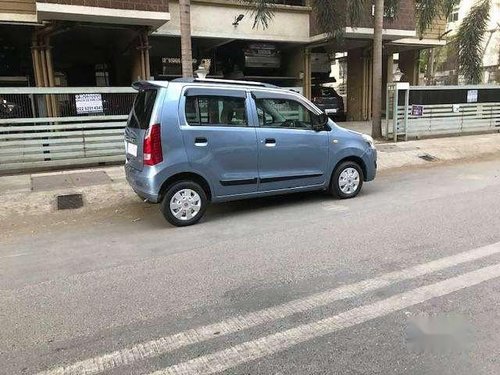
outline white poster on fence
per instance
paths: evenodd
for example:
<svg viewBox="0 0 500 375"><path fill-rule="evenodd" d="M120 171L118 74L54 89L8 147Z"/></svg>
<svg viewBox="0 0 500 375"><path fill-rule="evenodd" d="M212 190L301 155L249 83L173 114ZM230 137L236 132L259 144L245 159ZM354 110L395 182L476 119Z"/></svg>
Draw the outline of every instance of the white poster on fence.
<svg viewBox="0 0 500 375"><path fill-rule="evenodd" d="M103 113L103 104L101 94L76 94L75 97L76 110L77 114Z"/></svg>
<svg viewBox="0 0 500 375"><path fill-rule="evenodd" d="M468 90L467 93L467 103L476 103L478 99L478 90L474 89L475 90Z"/></svg>

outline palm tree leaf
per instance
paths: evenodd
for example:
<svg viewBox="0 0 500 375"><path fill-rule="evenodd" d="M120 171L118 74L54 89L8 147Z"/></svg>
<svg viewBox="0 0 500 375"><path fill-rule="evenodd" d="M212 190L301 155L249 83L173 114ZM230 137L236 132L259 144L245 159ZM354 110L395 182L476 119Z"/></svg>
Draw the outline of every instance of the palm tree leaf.
<svg viewBox="0 0 500 375"><path fill-rule="evenodd" d="M313 10L313 17L318 27L318 29L332 37L341 38L348 17L351 25L357 25L367 4L367 0L311 0L310 3ZM266 30L274 17L276 6L276 0L239 0L244 4L250 7L252 16L254 20L253 28L261 26ZM386 0L396 4L399 0Z"/></svg>
<svg viewBox="0 0 500 375"><path fill-rule="evenodd" d="M274 17L275 5L276 5L275 1L271 0L240 0L243 4L249 6L251 9L251 15L254 19L253 28L257 28L261 25L264 29L268 28L270 23Z"/></svg>
<svg viewBox="0 0 500 375"><path fill-rule="evenodd" d="M441 0L441 12L445 17L447 19L452 12L454 7L460 3L460 0Z"/></svg>
<svg viewBox="0 0 500 375"><path fill-rule="evenodd" d="M482 64L483 50L482 43L487 26L489 16L490 4L490 0L480 0L480 2L473 6L468 15L462 21L454 40L457 46L458 52L458 58L459 72L465 79L468 84L476 84L481 82Z"/></svg>
<svg viewBox="0 0 500 375"><path fill-rule="evenodd" d="M311 6L313 10L315 22L317 23L318 29L332 37L338 38L342 37L344 28L346 24L345 10L346 6L344 0L311 0ZM358 3L364 0L354 0L353 3ZM356 7L352 8L356 11Z"/></svg>
<svg viewBox="0 0 500 375"><path fill-rule="evenodd" d="M441 16L442 6L442 2L437 0L416 0L417 22L417 29L420 36L422 36L422 33L431 26L435 18Z"/></svg>
<svg viewBox="0 0 500 375"><path fill-rule="evenodd" d="M351 27L352 26L354 26L358 24L362 14L366 6L367 2L366 0L348 0L347 3L347 15L349 19Z"/></svg>
<svg viewBox="0 0 500 375"><path fill-rule="evenodd" d="M315 20L320 30L321 30L330 36L339 40L342 39L347 22L354 28L358 25L368 4L368 0L311 0L311 4L315 16ZM399 0L387 0L387 1L396 3Z"/></svg>

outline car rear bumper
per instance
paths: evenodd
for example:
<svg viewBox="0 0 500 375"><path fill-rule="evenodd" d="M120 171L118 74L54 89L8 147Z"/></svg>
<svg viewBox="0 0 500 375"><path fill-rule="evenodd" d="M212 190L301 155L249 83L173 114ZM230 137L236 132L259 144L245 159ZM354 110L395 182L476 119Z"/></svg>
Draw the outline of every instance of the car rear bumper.
<svg viewBox="0 0 500 375"><path fill-rule="evenodd" d="M155 180L153 176L150 176L149 172L145 169L140 171L126 164L125 169L126 180L134 191L140 196L145 199L153 203L158 203L159 199L159 189L155 184Z"/></svg>

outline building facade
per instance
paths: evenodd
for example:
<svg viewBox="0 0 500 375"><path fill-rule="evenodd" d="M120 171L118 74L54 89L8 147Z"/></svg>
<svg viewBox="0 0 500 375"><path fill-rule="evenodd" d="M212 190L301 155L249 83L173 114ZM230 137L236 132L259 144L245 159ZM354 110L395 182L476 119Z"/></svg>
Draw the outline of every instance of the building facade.
<svg viewBox="0 0 500 375"><path fill-rule="evenodd" d="M164 0L151 0L145 1L125 0L0 0L0 44L3 50L0 65L0 84L4 86L12 85L47 86L111 86L129 85L132 80L149 76L148 64L149 42L149 32L169 21L168 2Z"/></svg>
<svg viewBox="0 0 500 375"><path fill-rule="evenodd" d="M128 86L133 81L140 79L168 80L180 76L180 51L179 6L176 0L0 0L0 86ZM257 80L300 89L306 96L310 96L312 85L341 78L331 76L330 63L339 53L343 54L347 69L343 69L343 75L347 77L347 106L350 120L365 120L371 117L371 48L373 33L372 5L368 4L358 25L346 25L344 41L339 44L317 27L314 11L306 0L277 0L274 10L274 17L266 29L253 24L252 10L236 0L191 0L191 16L194 68L204 64L212 77ZM387 16L384 23L384 82L393 80L393 54L399 53L398 65L407 80L414 84L418 82L418 50L443 44L438 38L440 33L439 24L422 37L416 37L415 0L401 0L396 17Z"/></svg>

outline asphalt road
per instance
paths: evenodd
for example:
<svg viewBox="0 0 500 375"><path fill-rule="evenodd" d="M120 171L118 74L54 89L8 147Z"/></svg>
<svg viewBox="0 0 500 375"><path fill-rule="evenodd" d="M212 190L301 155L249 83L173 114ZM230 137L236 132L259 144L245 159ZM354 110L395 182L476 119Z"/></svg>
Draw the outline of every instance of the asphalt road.
<svg viewBox="0 0 500 375"><path fill-rule="evenodd" d="M470 163L452 164L383 173L354 200L337 201L324 194L304 194L231 203L210 208L201 224L186 228L174 228L165 223L155 206L131 201L112 209L17 218L3 226L17 235L4 237L0 249L0 374L9 374L119 374L461 374L500 374L500 159Z"/></svg>

